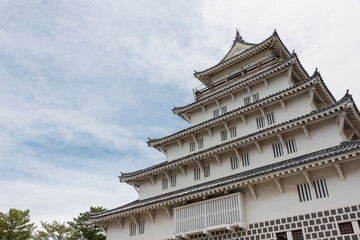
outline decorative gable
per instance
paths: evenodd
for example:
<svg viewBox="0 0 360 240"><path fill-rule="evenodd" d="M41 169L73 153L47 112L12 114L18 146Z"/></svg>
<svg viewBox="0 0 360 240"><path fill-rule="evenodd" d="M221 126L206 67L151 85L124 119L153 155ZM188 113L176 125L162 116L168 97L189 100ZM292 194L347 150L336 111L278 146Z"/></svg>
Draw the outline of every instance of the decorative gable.
<svg viewBox="0 0 360 240"><path fill-rule="evenodd" d="M222 62L227 60L239 54L252 47L253 45L242 43L244 42L240 42L236 41L233 45L228 53L224 58L222 61Z"/></svg>

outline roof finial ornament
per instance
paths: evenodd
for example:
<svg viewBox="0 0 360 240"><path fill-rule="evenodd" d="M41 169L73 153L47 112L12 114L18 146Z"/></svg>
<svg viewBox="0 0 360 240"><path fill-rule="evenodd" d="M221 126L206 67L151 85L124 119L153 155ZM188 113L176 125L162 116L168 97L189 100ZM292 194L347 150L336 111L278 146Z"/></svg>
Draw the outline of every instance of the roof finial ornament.
<svg viewBox="0 0 360 240"><path fill-rule="evenodd" d="M243 43L244 41L241 36L240 33L240 29L237 29L236 27L236 35L234 40L234 44L235 42L239 42Z"/></svg>
<svg viewBox="0 0 360 240"><path fill-rule="evenodd" d="M275 27L273 34L274 35L278 35L276 28Z"/></svg>
<svg viewBox="0 0 360 240"><path fill-rule="evenodd" d="M316 75L320 75L320 74L317 67L316 68L312 76L310 77L315 77Z"/></svg>
<svg viewBox="0 0 360 240"><path fill-rule="evenodd" d="M349 93L349 89L347 89L346 94L347 96Z"/></svg>

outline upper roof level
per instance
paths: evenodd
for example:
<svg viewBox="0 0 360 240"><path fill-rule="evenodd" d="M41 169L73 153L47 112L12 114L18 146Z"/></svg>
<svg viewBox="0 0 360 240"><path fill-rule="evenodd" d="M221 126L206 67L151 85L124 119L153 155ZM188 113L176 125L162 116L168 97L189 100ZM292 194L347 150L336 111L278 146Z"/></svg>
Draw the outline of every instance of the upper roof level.
<svg viewBox="0 0 360 240"><path fill-rule="evenodd" d="M271 36L259 44L254 44L245 42L237 30L233 44L228 52L222 60L217 64L205 70L199 72L195 71L194 75L199 81L203 83L205 87L201 89L195 89L194 91L195 99L198 99L220 88L231 78L237 75L240 75L244 73L250 72L261 66L265 65L274 60L279 59L285 59L290 58L291 54L282 42L275 30ZM240 64L241 66L234 71L229 71L233 67ZM247 63L242 65L241 63Z"/></svg>

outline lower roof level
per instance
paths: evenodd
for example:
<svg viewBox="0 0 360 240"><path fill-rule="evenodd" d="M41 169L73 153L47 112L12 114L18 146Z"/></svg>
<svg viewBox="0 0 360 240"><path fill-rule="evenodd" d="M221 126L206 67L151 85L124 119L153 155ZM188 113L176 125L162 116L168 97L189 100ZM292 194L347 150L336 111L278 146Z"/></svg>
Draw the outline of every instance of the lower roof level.
<svg viewBox="0 0 360 240"><path fill-rule="evenodd" d="M360 141L348 141L336 146L307 154L272 164L236 174L226 177L165 194L142 200L138 200L117 208L100 213L90 215L89 220L91 223L100 224L108 222L112 219L120 218L147 211L174 205L178 205L184 201L200 199L209 195L213 195L219 192L226 192L246 187L250 189L257 184L269 181L277 181L277 179L287 176L301 173L306 177L309 171L327 166L334 166L338 172L339 176L343 178L344 174L341 170L340 164L360 156ZM251 192L256 200L256 195L255 190Z"/></svg>

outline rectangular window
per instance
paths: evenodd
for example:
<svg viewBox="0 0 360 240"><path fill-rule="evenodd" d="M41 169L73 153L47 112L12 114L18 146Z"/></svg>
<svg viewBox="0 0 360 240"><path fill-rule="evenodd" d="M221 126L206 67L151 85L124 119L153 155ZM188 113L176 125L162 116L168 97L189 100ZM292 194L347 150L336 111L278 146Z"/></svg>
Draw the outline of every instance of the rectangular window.
<svg viewBox="0 0 360 240"><path fill-rule="evenodd" d="M167 178L163 178L162 181L162 188L163 190L168 189L168 179Z"/></svg>
<svg viewBox="0 0 360 240"><path fill-rule="evenodd" d="M276 120L275 119L275 114L273 111L272 113L268 113L267 115L267 119L268 125L272 125L275 124Z"/></svg>
<svg viewBox="0 0 360 240"><path fill-rule="evenodd" d="M325 179L322 179L314 181L315 190L317 199L322 198L329 197L329 195Z"/></svg>
<svg viewBox="0 0 360 240"><path fill-rule="evenodd" d="M190 152L196 151L195 150L195 142L190 142L189 144L190 148Z"/></svg>
<svg viewBox="0 0 360 240"><path fill-rule="evenodd" d="M272 145L274 157L276 158L284 155L283 150L282 144L281 143L277 143Z"/></svg>
<svg viewBox="0 0 360 240"><path fill-rule="evenodd" d="M354 233L353 226L352 228L352 224L351 222L347 222L345 223L340 223L338 224L339 228L341 234L345 234Z"/></svg>
<svg viewBox="0 0 360 240"><path fill-rule="evenodd" d="M214 118L219 117L219 109L213 111L213 116Z"/></svg>
<svg viewBox="0 0 360 240"><path fill-rule="evenodd" d="M202 149L204 146L203 142L203 138L200 138L196 141L198 141L198 149Z"/></svg>
<svg viewBox="0 0 360 240"><path fill-rule="evenodd" d="M287 240L287 236L286 232L279 232L281 233L276 233L276 239L279 240Z"/></svg>
<svg viewBox="0 0 360 240"><path fill-rule="evenodd" d="M262 116L257 118L256 117L257 128L260 129L264 127L265 127L265 121L263 117Z"/></svg>
<svg viewBox="0 0 360 240"><path fill-rule="evenodd" d="M292 231L293 240L304 240L304 239L303 235L302 230L294 230L296 231Z"/></svg>
<svg viewBox="0 0 360 240"><path fill-rule="evenodd" d="M288 154L290 154L298 151L297 150L295 139L289 139L291 140L287 140L286 143L287 150Z"/></svg>
<svg viewBox="0 0 360 240"><path fill-rule="evenodd" d="M304 202L307 201L312 200L311 194L310 190L309 185L308 183L305 183L297 185L299 197L300 198L300 202Z"/></svg>
<svg viewBox="0 0 360 240"><path fill-rule="evenodd" d="M251 101L250 97L245 97L244 100L244 105L246 106L250 104L251 102Z"/></svg>
<svg viewBox="0 0 360 240"><path fill-rule="evenodd" d="M256 93L252 95L253 99L253 102L255 102L259 101L259 93Z"/></svg>
<svg viewBox="0 0 360 240"><path fill-rule="evenodd" d="M144 234L145 226L145 221L140 221L139 224L139 235Z"/></svg>
<svg viewBox="0 0 360 240"><path fill-rule="evenodd" d="M239 161L237 157L238 156L234 156L230 158L231 164L231 170L238 169L239 167Z"/></svg>
<svg viewBox="0 0 360 240"><path fill-rule="evenodd" d="M175 187L176 185L176 175L172 175L170 179L171 181L171 187Z"/></svg>
<svg viewBox="0 0 360 240"><path fill-rule="evenodd" d="M227 131L226 130L222 130L221 133L221 141L226 141L227 139Z"/></svg>
<svg viewBox="0 0 360 240"><path fill-rule="evenodd" d="M200 168L195 168L194 171L194 179L195 181L200 179L201 175L200 174Z"/></svg>
<svg viewBox="0 0 360 240"><path fill-rule="evenodd" d="M249 153L244 153L241 155L242 159L242 163L243 167L249 166L250 164L249 157Z"/></svg>
<svg viewBox="0 0 360 240"><path fill-rule="evenodd" d="M225 107L221 107L221 114L223 115L227 113L227 106L223 106Z"/></svg>
<svg viewBox="0 0 360 240"><path fill-rule="evenodd" d="M205 165L204 168L204 178L210 177L210 165Z"/></svg>
<svg viewBox="0 0 360 240"><path fill-rule="evenodd" d="M130 223L130 236L135 236L136 234L136 224L134 223Z"/></svg>
<svg viewBox="0 0 360 240"><path fill-rule="evenodd" d="M231 138L237 137L236 136L236 127L234 126L232 127L230 127L230 134Z"/></svg>

